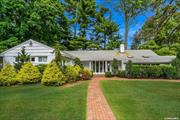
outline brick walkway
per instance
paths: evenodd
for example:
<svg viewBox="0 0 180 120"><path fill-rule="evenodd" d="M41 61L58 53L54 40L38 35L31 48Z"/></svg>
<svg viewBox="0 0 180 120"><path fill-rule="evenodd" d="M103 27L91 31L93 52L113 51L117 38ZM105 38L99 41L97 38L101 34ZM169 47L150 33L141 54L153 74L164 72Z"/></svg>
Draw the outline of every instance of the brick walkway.
<svg viewBox="0 0 180 120"><path fill-rule="evenodd" d="M87 120L116 120L115 116L114 116L112 111L111 110L111 109L106 100L100 88L99 81L103 79L99 78L93 78L90 82L89 84L87 100Z"/></svg>

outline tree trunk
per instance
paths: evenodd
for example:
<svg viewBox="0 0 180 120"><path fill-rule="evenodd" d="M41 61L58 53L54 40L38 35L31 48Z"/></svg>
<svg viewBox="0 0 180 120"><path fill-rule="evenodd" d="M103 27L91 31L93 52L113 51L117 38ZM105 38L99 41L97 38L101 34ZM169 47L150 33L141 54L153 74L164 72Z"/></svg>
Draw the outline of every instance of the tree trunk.
<svg viewBox="0 0 180 120"><path fill-rule="evenodd" d="M82 49L85 50L86 50L87 46L86 45L86 28L83 28L83 33L82 34L83 38L83 42Z"/></svg>
<svg viewBox="0 0 180 120"><path fill-rule="evenodd" d="M76 33L77 29L76 31L77 28L77 24L76 22L73 26L74 30L74 39L76 36L77 31Z"/></svg>
<svg viewBox="0 0 180 120"><path fill-rule="evenodd" d="M104 35L104 51L106 48L106 41L107 43L106 39L106 35Z"/></svg>
<svg viewBox="0 0 180 120"><path fill-rule="evenodd" d="M128 18L125 14L125 42L124 40L125 44L125 49L127 49L128 45L128 41L129 27L129 23Z"/></svg>

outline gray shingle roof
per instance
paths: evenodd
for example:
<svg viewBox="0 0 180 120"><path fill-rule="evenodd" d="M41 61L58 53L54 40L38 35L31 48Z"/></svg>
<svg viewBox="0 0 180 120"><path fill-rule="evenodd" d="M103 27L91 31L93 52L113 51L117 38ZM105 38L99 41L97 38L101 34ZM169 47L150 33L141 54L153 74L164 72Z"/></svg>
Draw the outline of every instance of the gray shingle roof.
<svg viewBox="0 0 180 120"><path fill-rule="evenodd" d="M129 61L127 60L132 60L133 63L169 63L176 57L174 56L160 56L155 53L151 50L126 50L125 53L121 53L117 50L100 50L84 51L80 50L82 51L63 51L75 57L77 57L82 61L112 61L114 58L118 60L123 60L125 62ZM131 57L133 58L130 58Z"/></svg>

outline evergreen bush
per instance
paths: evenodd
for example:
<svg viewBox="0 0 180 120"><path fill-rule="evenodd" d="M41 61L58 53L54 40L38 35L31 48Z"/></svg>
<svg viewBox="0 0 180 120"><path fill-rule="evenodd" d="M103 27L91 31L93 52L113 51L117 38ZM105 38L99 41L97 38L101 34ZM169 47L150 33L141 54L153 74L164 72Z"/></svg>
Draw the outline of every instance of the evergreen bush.
<svg viewBox="0 0 180 120"><path fill-rule="evenodd" d="M65 71L65 75L67 78L67 80L68 82L75 81L79 79L80 79L80 74L78 69L73 66L66 66Z"/></svg>
<svg viewBox="0 0 180 120"><path fill-rule="evenodd" d="M16 78L15 80L16 74L16 72L13 66L9 64L7 64L1 69L0 76L0 86L8 86L12 85L16 83Z"/></svg>
<svg viewBox="0 0 180 120"><path fill-rule="evenodd" d="M21 84L28 83L35 83L40 82L41 78L41 74L38 69L38 68L34 66L31 62L28 62L24 64L18 73L16 78L18 82L23 83Z"/></svg>
<svg viewBox="0 0 180 120"><path fill-rule="evenodd" d="M42 79L41 82L43 85L53 85L58 86L64 84L66 80L65 77L56 63L57 62L50 62L52 63L48 64L44 72L43 73Z"/></svg>

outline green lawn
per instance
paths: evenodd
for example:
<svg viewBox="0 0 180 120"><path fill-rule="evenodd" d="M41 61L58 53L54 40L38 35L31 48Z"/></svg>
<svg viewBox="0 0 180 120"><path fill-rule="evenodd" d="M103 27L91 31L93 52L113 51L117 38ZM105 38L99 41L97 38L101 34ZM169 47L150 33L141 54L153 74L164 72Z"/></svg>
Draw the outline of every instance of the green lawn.
<svg viewBox="0 0 180 120"><path fill-rule="evenodd" d="M107 100L111 107L114 113L118 120L164 120L165 117L172 117L170 118L179 117L180 120L180 83L165 82L151 81L101 81L101 85L103 92L106 96Z"/></svg>
<svg viewBox="0 0 180 120"><path fill-rule="evenodd" d="M88 83L87 82L71 87L67 88L63 87L48 87L37 85L18 86L8 87L0 87L0 120L85 120L86 116L86 103L87 87Z"/></svg>

